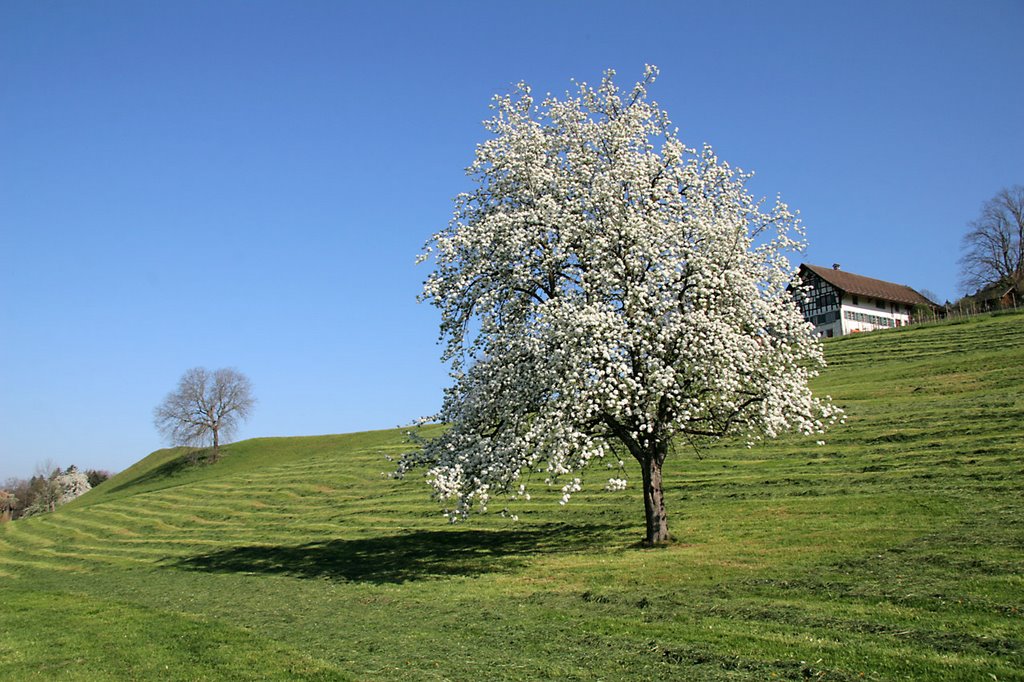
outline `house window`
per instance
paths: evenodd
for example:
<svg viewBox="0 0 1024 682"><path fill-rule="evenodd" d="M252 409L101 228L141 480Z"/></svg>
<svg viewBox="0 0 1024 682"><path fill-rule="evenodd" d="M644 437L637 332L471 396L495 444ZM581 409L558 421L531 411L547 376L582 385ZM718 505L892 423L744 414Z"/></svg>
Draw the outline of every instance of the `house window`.
<svg viewBox="0 0 1024 682"><path fill-rule="evenodd" d="M882 309L882 310L886 309L886 303L884 300L880 299L876 299L875 304L877 309Z"/></svg>
<svg viewBox="0 0 1024 682"><path fill-rule="evenodd" d="M797 300L806 319L811 320L815 317L835 309L837 301L837 293L834 287L820 279L807 279L808 288L803 291L797 292Z"/></svg>
<svg viewBox="0 0 1024 682"><path fill-rule="evenodd" d="M831 311L822 314L816 315L811 318L811 322L817 325L828 324L837 321L839 318L839 311Z"/></svg>
<svg viewBox="0 0 1024 682"><path fill-rule="evenodd" d="M895 321L891 318L885 318L869 314L846 310L844 313L844 318L851 321L864 322L879 327L895 327Z"/></svg>
<svg viewBox="0 0 1024 682"><path fill-rule="evenodd" d="M859 305L859 300L857 295L852 295L852 304L855 305Z"/></svg>

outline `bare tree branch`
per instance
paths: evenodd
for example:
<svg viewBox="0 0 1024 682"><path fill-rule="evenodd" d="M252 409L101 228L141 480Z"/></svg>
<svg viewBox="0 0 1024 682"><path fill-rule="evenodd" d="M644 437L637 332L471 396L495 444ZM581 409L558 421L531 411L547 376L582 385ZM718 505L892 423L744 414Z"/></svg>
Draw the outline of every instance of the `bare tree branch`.
<svg viewBox="0 0 1024 682"><path fill-rule="evenodd" d="M1014 284L1024 279L1024 186L1016 185L1001 190L984 204L979 218L969 224L970 230L962 238L961 285L966 291L1000 283Z"/></svg>
<svg viewBox="0 0 1024 682"><path fill-rule="evenodd" d="M250 381L246 376L232 369L221 369L211 372L203 368L194 368L187 371L180 380L177 390L168 394L162 403L154 409L154 425L174 445L199 446L208 442L212 445L214 457L218 456L220 443L231 439L237 430L238 425L248 417L255 402Z"/></svg>

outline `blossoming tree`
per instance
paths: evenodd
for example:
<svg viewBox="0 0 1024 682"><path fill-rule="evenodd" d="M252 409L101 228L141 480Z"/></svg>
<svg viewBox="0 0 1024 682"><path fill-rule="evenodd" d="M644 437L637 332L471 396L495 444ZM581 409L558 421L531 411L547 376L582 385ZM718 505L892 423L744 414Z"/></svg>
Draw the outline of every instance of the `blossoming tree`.
<svg viewBox="0 0 1024 682"><path fill-rule="evenodd" d="M533 474L561 487L563 503L582 486L582 471L595 462L616 470L607 487L625 487L624 452L641 465L648 544L670 539L662 487L662 468L676 441L743 434L752 440L790 430L819 433L836 413L829 400L813 397L807 383L823 364L822 352L786 288L795 281L786 253L803 247L799 221L781 200L767 208L744 188L748 176L718 159L709 147L688 149L647 91L658 71L648 66L644 79L629 90L619 89L610 70L596 88L583 83L563 98L549 96L538 104L527 85L493 100L494 116L484 124L492 136L478 146L468 173L475 182L473 191L459 195L451 224L429 240L420 259L434 261L421 298L440 308L445 361L451 362L453 381L435 418L451 427L399 461L398 476L423 466L438 498L452 502L451 520L484 508L494 495L527 496L526 482Z"/></svg>

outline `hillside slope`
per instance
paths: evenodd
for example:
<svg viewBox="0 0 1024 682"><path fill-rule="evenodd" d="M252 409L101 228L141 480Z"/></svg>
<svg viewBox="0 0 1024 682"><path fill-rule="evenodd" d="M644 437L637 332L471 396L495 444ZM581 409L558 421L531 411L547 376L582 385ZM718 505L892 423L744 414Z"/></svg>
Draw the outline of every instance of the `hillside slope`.
<svg viewBox="0 0 1024 682"><path fill-rule="evenodd" d="M256 439L231 445L213 466L191 466L183 450L160 450L56 513L0 526L0 677L7 679L537 679L1024 679L1024 437L1024 315L1012 314L835 339L825 345L830 367L816 383L847 410L847 424L826 435L824 446L796 436L749 449L732 442L697 454L681 446L665 467L669 524L678 542L664 550L639 550L644 518L638 489L604 492L599 470L587 477L585 491L563 509L549 493L517 506L518 523L494 514L449 527L421 481L387 479L388 458L409 447L400 431L299 438Z"/></svg>

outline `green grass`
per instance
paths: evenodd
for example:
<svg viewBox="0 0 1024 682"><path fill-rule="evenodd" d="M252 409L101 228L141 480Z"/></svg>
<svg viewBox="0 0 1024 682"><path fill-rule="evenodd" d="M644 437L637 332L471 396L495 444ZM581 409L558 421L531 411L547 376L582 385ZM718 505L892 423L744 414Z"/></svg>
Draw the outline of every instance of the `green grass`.
<svg viewBox="0 0 1024 682"><path fill-rule="evenodd" d="M215 465L191 466L184 450L160 450L58 512L0 526L0 679L86 679L723 680L810 679L847 680L1023 680L1024 666L1024 317L1019 313L842 338L826 343L830 367L815 383L847 409L848 423L826 435L824 447L797 436L747 449L732 442L696 454L681 447L667 464L667 504L675 545L649 551L637 548L644 529L639 491L603 492L601 471L590 472L585 491L563 509L555 492L516 506L518 523L494 514L449 527L420 480L393 481L381 475L406 447L399 431L304 438L257 439L231 445Z"/></svg>

